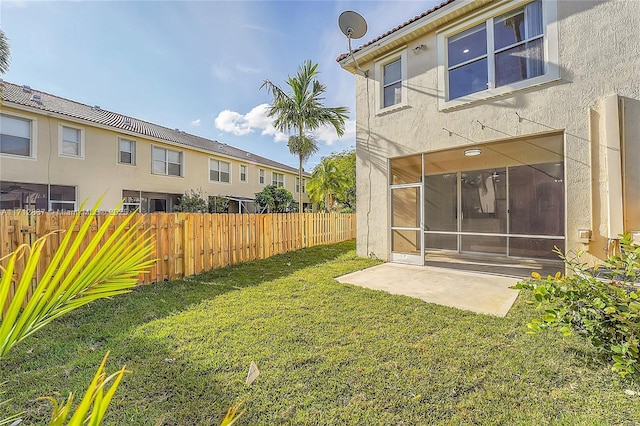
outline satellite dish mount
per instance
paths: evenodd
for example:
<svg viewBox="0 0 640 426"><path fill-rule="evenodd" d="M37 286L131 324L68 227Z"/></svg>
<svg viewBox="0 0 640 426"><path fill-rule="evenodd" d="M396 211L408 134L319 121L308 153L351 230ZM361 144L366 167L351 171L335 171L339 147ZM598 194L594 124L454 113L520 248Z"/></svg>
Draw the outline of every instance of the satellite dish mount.
<svg viewBox="0 0 640 426"><path fill-rule="evenodd" d="M351 39L358 39L363 37L367 31L367 24L365 19L361 15L354 11L345 11L340 14L338 21L339 28L348 40L348 44L349 54L353 59L356 69L358 70L367 77L369 72L361 70L353 54L351 43Z"/></svg>

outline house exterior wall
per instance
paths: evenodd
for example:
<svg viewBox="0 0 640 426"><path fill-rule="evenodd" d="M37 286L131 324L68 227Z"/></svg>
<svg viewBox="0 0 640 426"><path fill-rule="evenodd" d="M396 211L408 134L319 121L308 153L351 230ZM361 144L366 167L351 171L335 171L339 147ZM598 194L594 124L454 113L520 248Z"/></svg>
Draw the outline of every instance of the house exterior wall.
<svg viewBox="0 0 640 426"><path fill-rule="evenodd" d="M100 209L113 209L122 199L122 190L128 190L176 194L183 195L185 191L202 189L204 198L221 195L252 198L272 181L272 172L285 174L284 185L297 201L298 195L295 191L296 173L259 164L249 158L245 161L162 141L82 121L50 114L46 115L27 108L15 108L5 102L2 106L2 113L32 119L36 122L35 158L0 155L0 181L75 186L77 190L77 203L85 201L91 207L103 193L106 194ZM182 176L169 176L152 174L152 146L183 152L183 163ZM83 129L84 133L84 158L72 158L59 155L59 139L60 125ZM230 183L210 182L209 177L209 158L231 163ZM118 163L118 144L119 136L136 142L136 165ZM240 165L246 166L248 171L247 182L240 182ZM259 184L259 169L265 169L265 184ZM308 202L308 197L304 193L302 202Z"/></svg>
<svg viewBox="0 0 640 426"><path fill-rule="evenodd" d="M605 97L613 95L629 99L627 111L621 114L621 129L628 152L638 153L640 119L628 111L637 111L636 100L640 99L640 48L637 31L640 26L640 2L633 0L595 1L544 1L544 7L556 8L557 48L559 79L512 93L450 109L441 109L438 101L445 95L438 75L446 72L438 61L438 29L406 42L396 53L406 52L406 105L390 111L380 112L377 104L381 88L375 60L358 64L370 77L356 74L357 132L357 219L358 223L357 252L360 256L374 255L389 260L388 165L389 158L499 140L553 130L562 131L564 136L566 205L566 250L585 249L595 257L604 257L609 235L606 186L609 170L600 167L607 162L607 135L605 130L607 109ZM633 166L627 165L627 189L638 187L638 176ZM578 237L578 229L592 229L593 239L585 245ZM490 5L468 12L468 16L507 2L495 2ZM626 216L636 218L639 212L629 212ZM463 16L455 22L465 22Z"/></svg>

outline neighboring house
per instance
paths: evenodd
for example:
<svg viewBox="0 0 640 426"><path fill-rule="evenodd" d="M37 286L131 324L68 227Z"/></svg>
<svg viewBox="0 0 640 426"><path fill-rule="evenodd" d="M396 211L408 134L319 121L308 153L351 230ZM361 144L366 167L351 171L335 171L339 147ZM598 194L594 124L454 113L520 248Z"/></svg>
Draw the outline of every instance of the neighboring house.
<svg viewBox="0 0 640 426"><path fill-rule="evenodd" d="M181 195L190 190L202 190L204 197L221 197L229 199L229 212L255 212L254 195L270 184L284 186L297 198L297 169L222 143L161 126L69 100L24 86L1 82L2 96L0 131L0 209L76 210L82 201L87 200L91 206L100 195L106 193L101 209L113 209L124 198L124 211L139 209L143 212L172 212Z"/></svg>
<svg viewBox="0 0 640 426"><path fill-rule="evenodd" d="M597 1L547 0L449 0L376 38L337 59L342 67L356 76L357 145L357 254L422 265L430 254L480 254L498 258L558 259L552 251L555 245L566 252L582 249L595 261L613 251L620 233L631 232L640 240L640 0Z"/></svg>

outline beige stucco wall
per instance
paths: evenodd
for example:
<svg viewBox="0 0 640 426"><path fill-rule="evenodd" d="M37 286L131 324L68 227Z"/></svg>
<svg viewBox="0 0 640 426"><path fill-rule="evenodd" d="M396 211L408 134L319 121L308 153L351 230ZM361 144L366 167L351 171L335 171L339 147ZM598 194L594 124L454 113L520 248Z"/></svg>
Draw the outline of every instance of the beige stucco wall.
<svg viewBox="0 0 640 426"><path fill-rule="evenodd" d="M35 120L36 126L36 154L34 159L0 155L0 180L31 183L77 186L77 202L87 201L90 207L102 193L106 193L101 209L113 209L121 200L123 190L135 190L179 194L191 189L202 189L204 196L224 195L239 196L252 198L265 187L259 183L259 169L265 169L265 183L270 185L273 171L285 174L285 186L297 200L298 194L294 191L297 174L248 161L241 161L187 148L180 145L171 145L163 142L99 127L80 121L74 121L54 116L49 116L24 108L18 109L4 103L1 112ZM183 152L183 177L151 174L151 149L153 145ZM59 124L84 129L84 158L72 158L59 155ZM217 183L209 181L209 158L231 162L231 183ZM127 165L118 163L118 136L136 141L136 165ZM248 182L240 182L240 164L248 166ZM309 202L305 193L302 202Z"/></svg>
<svg viewBox="0 0 640 426"><path fill-rule="evenodd" d="M600 191L600 172L591 170L593 149L603 143L599 132L591 128L598 125L598 112L602 113L602 99L613 94L632 99L640 99L640 32L640 2L636 0L617 0L608 2L574 1L559 1L557 7L558 58L561 80L488 100L475 102L457 109L442 111L438 109L438 98L444 91L439 87L436 31L406 43L408 107L384 114L376 113L376 91L380 90L373 62L360 63L361 68L369 72L369 78L356 75L357 137L358 256L374 255L383 259L389 259L388 179L387 168L388 158L470 144L508 138L504 135L526 135L555 129L564 131L567 205L567 250L584 248L600 258L605 254L606 243L600 235L604 234L601 202L594 203L593 191ZM628 111L623 126L627 144L637 144L639 117L629 119ZM585 245L578 242L577 233L578 228L593 229L594 241ZM414 54L413 48L421 44L427 47ZM526 119L521 122L515 112ZM453 136L442 128L454 131ZM484 131L478 121L486 125Z"/></svg>

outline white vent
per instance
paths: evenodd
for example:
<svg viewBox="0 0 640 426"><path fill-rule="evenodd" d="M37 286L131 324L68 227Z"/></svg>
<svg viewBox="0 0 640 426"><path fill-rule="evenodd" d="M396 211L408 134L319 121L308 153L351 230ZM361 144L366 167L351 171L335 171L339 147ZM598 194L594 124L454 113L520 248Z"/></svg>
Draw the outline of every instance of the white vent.
<svg viewBox="0 0 640 426"><path fill-rule="evenodd" d="M31 87L27 85L24 85L22 86L23 92L30 93L31 93Z"/></svg>
<svg viewBox="0 0 640 426"><path fill-rule="evenodd" d="M129 117L125 117L123 123L125 125L130 126L131 124L132 123L130 118Z"/></svg>
<svg viewBox="0 0 640 426"><path fill-rule="evenodd" d="M92 108L92 110L96 111L100 111L101 109L102 108L98 105L94 105Z"/></svg>
<svg viewBox="0 0 640 426"><path fill-rule="evenodd" d="M41 95L38 93L33 93L31 96L30 100L39 104L43 104L42 103Z"/></svg>

